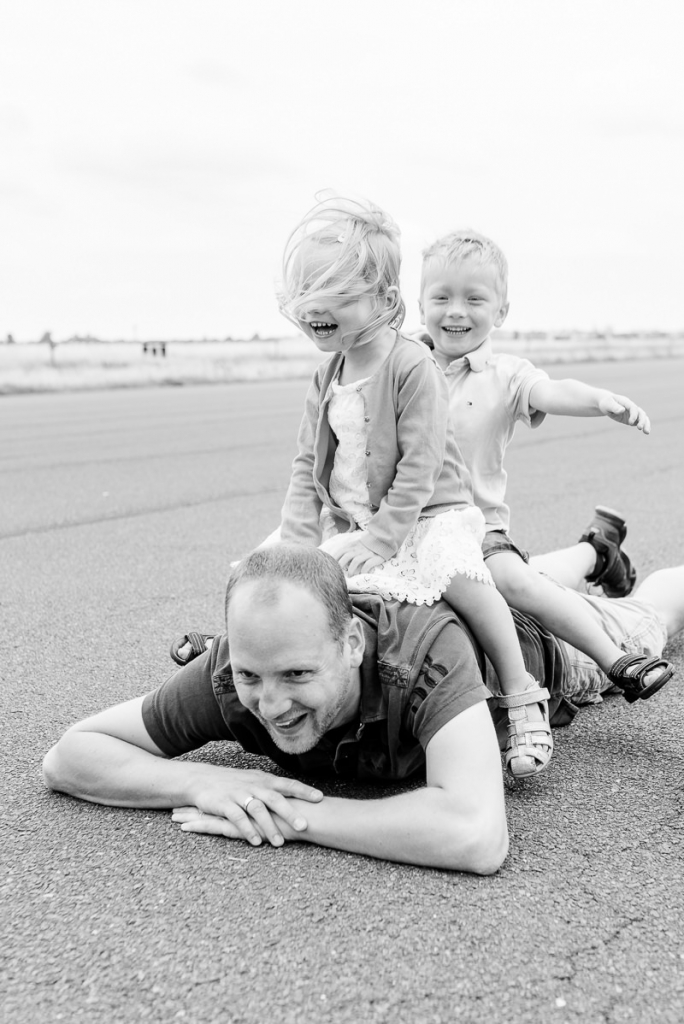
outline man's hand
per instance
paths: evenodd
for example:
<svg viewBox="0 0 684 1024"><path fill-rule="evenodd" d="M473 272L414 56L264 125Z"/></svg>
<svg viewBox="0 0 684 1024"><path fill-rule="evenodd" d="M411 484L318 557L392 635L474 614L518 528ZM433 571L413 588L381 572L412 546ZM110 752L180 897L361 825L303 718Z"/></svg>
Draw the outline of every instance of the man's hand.
<svg viewBox="0 0 684 1024"><path fill-rule="evenodd" d="M358 531L337 535L321 544L321 549L332 555L336 559L347 576L352 576L371 571L385 561L382 557L372 552L362 541Z"/></svg>
<svg viewBox="0 0 684 1024"><path fill-rule="evenodd" d="M606 391L602 391L598 401L598 406L601 414L626 425L633 426L647 434L650 434L650 420L645 411L638 406L627 397Z"/></svg>
<svg viewBox="0 0 684 1024"><path fill-rule="evenodd" d="M197 810L227 821L236 836L258 846L264 839L276 846L282 845L284 837L294 837L308 828L307 807L322 801L323 793L303 783L257 770L236 769L193 761L169 760L147 732L142 715L143 698L136 698L74 725L48 753L44 760L44 780L50 788L90 801L107 805L167 809L194 806Z"/></svg>
<svg viewBox="0 0 684 1024"><path fill-rule="evenodd" d="M194 806L174 808L172 815L172 821L180 824L182 831L197 834L218 835L235 840L245 840L244 834L235 823L227 818L205 813ZM252 822L262 839L267 840L275 847L281 846L284 842L304 838L303 833L307 830L298 826L304 820L299 814L295 819L295 824L291 825L283 818L271 811L272 821L275 826L275 831L271 828L269 832L256 819ZM248 803L247 812L251 816L255 801ZM248 840L254 845L260 844Z"/></svg>
<svg viewBox="0 0 684 1024"><path fill-rule="evenodd" d="M288 799L294 798L313 803L319 802L324 798L321 792L296 780L283 778L258 770L230 769L195 765L214 769L210 772L198 772L198 777L192 786L196 790L195 805L173 808L173 820L181 823L184 831L224 835L229 838L243 839L258 847L264 838L274 846L281 846L285 840L283 833L290 829L293 837L307 829L307 821ZM276 824L274 816L278 818L280 825Z"/></svg>

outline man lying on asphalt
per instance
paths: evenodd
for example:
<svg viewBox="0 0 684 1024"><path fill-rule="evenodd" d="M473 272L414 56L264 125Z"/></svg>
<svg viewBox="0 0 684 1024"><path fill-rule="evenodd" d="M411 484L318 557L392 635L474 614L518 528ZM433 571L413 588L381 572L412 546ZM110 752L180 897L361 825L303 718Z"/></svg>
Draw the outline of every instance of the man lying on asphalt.
<svg viewBox="0 0 684 1024"><path fill-rule="evenodd" d="M276 846L298 839L395 861L487 874L500 868L508 846L499 746L481 670L482 660L466 628L446 603L418 607L347 592L345 579L335 559L314 548L280 544L252 553L233 571L226 594L227 632L152 693L110 709L73 726L44 758L44 778L49 787L95 803L142 808L173 808L184 829ZM684 626L684 569L654 573L631 599L584 598L603 611L606 625L630 650L629 635L640 630L638 652L659 656L668 637ZM552 725L569 721L576 709L572 701L593 702L611 685L594 664L541 629L532 619L515 615L527 669L551 690ZM237 741L246 751L267 755L290 775L392 781L424 776L426 787L376 800L327 797L307 784L261 772L172 759L220 738Z"/></svg>

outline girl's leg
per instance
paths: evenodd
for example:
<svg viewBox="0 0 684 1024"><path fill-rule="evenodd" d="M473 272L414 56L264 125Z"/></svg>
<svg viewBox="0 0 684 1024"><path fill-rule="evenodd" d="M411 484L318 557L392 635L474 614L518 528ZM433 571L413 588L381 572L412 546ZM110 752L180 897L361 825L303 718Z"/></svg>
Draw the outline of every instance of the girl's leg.
<svg viewBox="0 0 684 1024"><path fill-rule="evenodd" d="M465 618L495 669L503 694L523 693L530 684L530 677L526 669L512 616L504 598L496 588L458 573L451 581L442 597L461 615Z"/></svg>
<svg viewBox="0 0 684 1024"><path fill-rule="evenodd" d="M588 542L581 542L568 548L532 557L529 564L535 570L546 574L565 586L573 590L586 591L586 577L592 573L596 566L597 553L594 547Z"/></svg>
<svg viewBox="0 0 684 1024"><path fill-rule="evenodd" d="M465 617L493 664L504 696L499 702L508 708L508 734L505 753L507 770L514 778L525 778L536 774L548 765L553 749L553 742L548 721L548 704L546 699L534 700L534 694L539 692L539 683L532 678L526 669L512 616L504 598L494 587L458 574L452 580L443 596L454 609Z"/></svg>

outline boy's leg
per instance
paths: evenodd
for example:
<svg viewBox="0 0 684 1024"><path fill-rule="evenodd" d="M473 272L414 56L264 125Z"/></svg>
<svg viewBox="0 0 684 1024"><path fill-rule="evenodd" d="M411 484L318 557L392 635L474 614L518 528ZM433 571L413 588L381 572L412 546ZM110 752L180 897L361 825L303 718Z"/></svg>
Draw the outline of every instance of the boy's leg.
<svg viewBox="0 0 684 1024"><path fill-rule="evenodd" d="M492 553L486 561L497 586L509 605L538 619L547 630L586 653L607 673L611 667L624 653L610 638L596 621L588 610L586 604L578 594L557 584L528 565L513 551Z"/></svg>
<svg viewBox="0 0 684 1024"><path fill-rule="evenodd" d="M620 549L627 532L625 520L619 513L604 506L597 506L593 518L583 533L578 544L566 549L533 558L530 563L538 571L546 573L564 585L581 592L586 592L586 582L602 586L604 596L612 598L625 597L632 592L637 575L627 555Z"/></svg>
<svg viewBox="0 0 684 1024"><path fill-rule="evenodd" d="M684 626L684 600L681 589L684 585L684 567L655 573L643 582L636 596L614 600L586 595L575 595L576 599L582 601L595 622L621 651L623 655L638 657L644 662L649 659L661 659L667 639ZM562 690L563 694L577 705L600 702L602 693L617 691L612 682L591 657L570 643L561 640L565 652L568 668ZM647 687L664 677L665 683L671 676L671 666L662 661L646 672L643 684ZM640 671L640 665L637 661L621 675L637 675ZM628 698L629 689L621 682L620 687ZM635 691L640 695L641 686Z"/></svg>
<svg viewBox="0 0 684 1024"><path fill-rule="evenodd" d="M568 548L540 555L531 556L529 564L537 572L545 574L572 590L582 591L586 590L586 577L592 574L596 567L597 553L594 547L588 542L582 542Z"/></svg>

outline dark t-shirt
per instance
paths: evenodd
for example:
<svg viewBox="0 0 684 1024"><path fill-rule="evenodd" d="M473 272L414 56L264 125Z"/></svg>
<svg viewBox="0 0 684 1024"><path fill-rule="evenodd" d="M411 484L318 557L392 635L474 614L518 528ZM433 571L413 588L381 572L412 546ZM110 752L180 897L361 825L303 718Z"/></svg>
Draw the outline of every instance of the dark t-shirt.
<svg viewBox="0 0 684 1024"><path fill-rule="evenodd" d="M256 717L241 704L234 689L226 635L216 640L210 650L173 674L164 684L143 700L143 721L152 739L170 758L195 749L212 740L235 740L248 752L265 754L291 774L334 774L349 778L383 781L402 780L424 771L426 747L434 735L454 717L491 695L483 683L484 660L466 627L445 603L418 607L386 602L371 595L352 595L356 613L363 624L366 646L361 670L361 698L357 720L326 734L312 750L295 756L280 751ZM515 614L526 663L536 678L560 682L564 665L559 644L533 621Z"/></svg>

